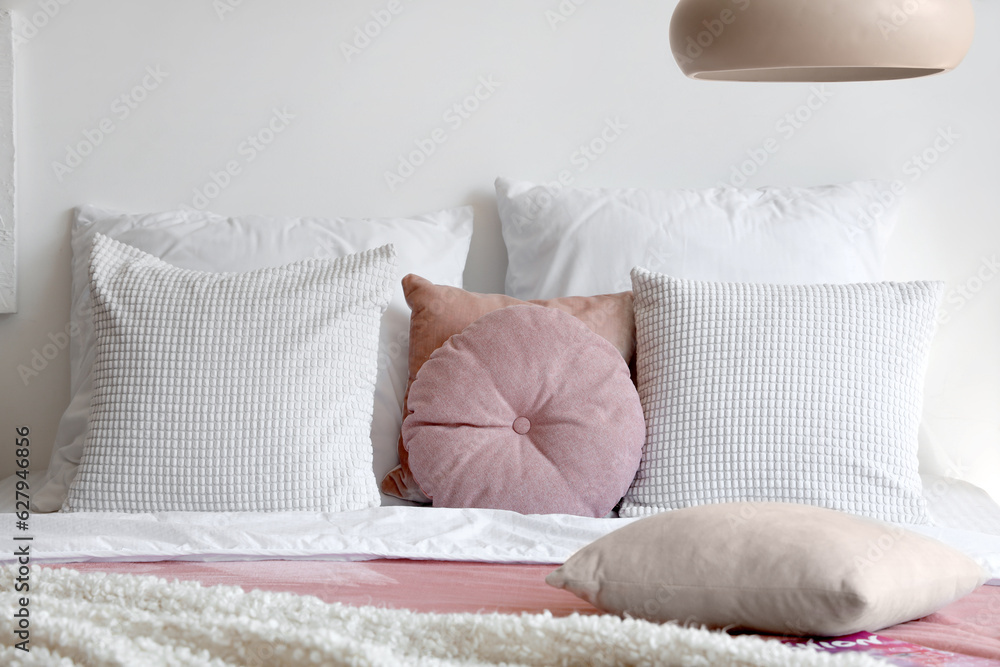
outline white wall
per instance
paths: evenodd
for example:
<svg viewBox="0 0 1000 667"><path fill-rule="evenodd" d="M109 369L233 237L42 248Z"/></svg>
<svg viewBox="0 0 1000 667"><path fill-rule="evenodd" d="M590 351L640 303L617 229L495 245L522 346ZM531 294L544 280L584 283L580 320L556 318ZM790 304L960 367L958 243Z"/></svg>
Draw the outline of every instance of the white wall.
<svg viewBox="0 0 1000 667"><path fill-rule="evenodd" d="M963 67L947 75L909 81L827 85L826 98L792 137L776 125L815 94L809 84L696 83L681 76L669 54L666 33L674 2L567 0L576 12L553 27L547 12L558 11L559 0L397 0L402 9L368 46L348 62L340 46L390 1L250 0L0 0L18 12L25 42L18 47L20 311L0 318L0 444L0 475L12 473L14 426L27 424L35 437L34 466L43 468L59 415L68 400L68 359L64 352L24 383L17 370L67 325L69 304L69 211L85 201L139 212L193 204L194 191L233 159L242 170L210 205L216 212L291 215L386 215L416 213L466 203L477 206L477 229L466 278L471 289L501 290L505 262L491 186L497 174L543 181L568 168L579 186L706 187L727 179L746 154L773 136L781 146L749 184L817 184L861 178L902 179L908 187L902 219L892 247L891 278L944 278L953 290L964 285L970 299L953 292L937 340L926 405L928 434L959 467L952 471L1000 493L1000 279L994 280L1000 237L996 203L1000 130L997 125L1000 9L995 2L976 1L979 33ZM439 126L448 139L407 182L390 192L383 173ZM52 165L106 118L115 128L79 166L59 179ZM581 171L573 153L598 134L609 118L628 126L605 154ZM482 76L500 83L494 93L457 129L444 120L443 113L475 90ZM275 108L295 115L289 126L251 162L240 144L267 125ZM953 133L953 143L926 172L913 172L910 157L932 148L939 132ZM150 67L166 74L126 116L119 98L142 83ZM41 27L25 29L25 17Z"/></svg>

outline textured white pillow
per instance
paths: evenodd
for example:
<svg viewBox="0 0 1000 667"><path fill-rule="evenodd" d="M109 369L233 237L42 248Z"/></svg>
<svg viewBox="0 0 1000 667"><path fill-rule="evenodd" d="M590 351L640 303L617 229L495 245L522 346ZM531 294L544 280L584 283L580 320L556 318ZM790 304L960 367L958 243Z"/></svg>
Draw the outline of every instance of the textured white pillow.
<svg viewBox="0 0 1000 667"><path fill-rule="evenodd" d="M790 187L751 189L722 188L699 190L586 189L551 187L499 178L496 182L497 201L509 260L506 281L506 294L525 300L621 292L630 288L629 272L637 265L681 278L698 280L792 284L866 282L881 280L885 248L896 219L898 197L890 192L888 184L864 182L809 188Z"/></svg>
<svg viewBox="0 0 1000 667"><path fill-rule="evenodd" d="M146 214L128 214L86 205L76 210L72 231L72 297L70 357L70 403L60 421L45 484L31 499L37 511L56 511L61 507L81 457L91 397L94 336L90 312L88 266L93 238L98 232L154 255L175 266L201 271L238 272L275 267L308 258L343 256L391 243L396 248L401 274L416 272L435 282L460 287L473 229L472 208L466 207L408 218L388 219L227 217L191 210ZM396 449L401 424L402 400L407 380L409 308L397 283L388 311L383 315L372 434L375 473L380 480L398 461ZM384 504L402 502L383 495Z"/></svg>
<svg viewBox="0 0 1000 667"><path fill-rule="evenodd" d="M278 268L241 273L208 273L179 268L100 234L94 240L90 269L96 343L91 410L82 459L63 511L347 511L377 506L380 499L373 473L370 432L380 324L397 278L392 245L337 259L305 260Z"/></svg>
<svg viewBox="0 0 1000 667"><path fill-rule="evenodd" d="M921 415L925 370L932 339L941 284L927 282L830 285L783 285L716 283L681 280L636 268L632 273L637 331L637 382L648 430L639 471L621 506L622 516L638 516L703 504L742 501L773 501L809 504L895 522L924 524L927 519L917 461L917 438Z"/></svg>

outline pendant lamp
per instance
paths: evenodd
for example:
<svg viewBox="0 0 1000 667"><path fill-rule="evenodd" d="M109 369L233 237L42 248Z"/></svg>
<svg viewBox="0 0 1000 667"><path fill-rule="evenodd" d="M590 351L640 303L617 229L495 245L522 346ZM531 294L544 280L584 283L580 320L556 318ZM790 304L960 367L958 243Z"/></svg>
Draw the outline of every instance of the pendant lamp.
<svg viewBox="0 0 1000 667"><path fill-rule="evenodd" d="M950 71L960 63L970 47L974 32L974 15L970 0L679 0L670 25L671 50L684 74L695 79L742 81L802 81L823 82L904 79Z"/></svg>

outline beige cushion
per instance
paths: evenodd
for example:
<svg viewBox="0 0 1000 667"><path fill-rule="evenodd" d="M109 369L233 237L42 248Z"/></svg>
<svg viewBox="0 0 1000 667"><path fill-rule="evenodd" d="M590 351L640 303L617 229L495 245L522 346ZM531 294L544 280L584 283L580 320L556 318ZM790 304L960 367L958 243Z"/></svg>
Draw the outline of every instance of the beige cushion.
<svg viewBox="0 0 1000 667"><path fill-rule="evenodd" d="M892 525L827 509L784 503L729 503L696 507L659 514L628 525L584 547L545 580L552 586L569 590L604 611L660 622L673 621L711 627L732 627L783 634L836 636L879 629L925 616L979 587L989 577L974 561L942 543Z"/></svg>

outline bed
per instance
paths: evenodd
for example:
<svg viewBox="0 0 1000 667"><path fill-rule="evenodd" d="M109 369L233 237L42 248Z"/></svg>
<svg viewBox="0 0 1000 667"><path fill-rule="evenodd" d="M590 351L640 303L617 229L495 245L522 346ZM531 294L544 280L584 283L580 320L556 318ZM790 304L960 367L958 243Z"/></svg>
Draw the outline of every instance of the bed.
<svg viewBox="0 0 1000 667"><path fill-rule="evenodd" d="M510 262L505 295L471 294L460 287L473 224L468 208L393 220L223 218L192 210L139 216L85 205L76 211L74 229L71 395L47 472L31 459L30 429L18 434L24 473L0 484L15 549L3 557L4 603L16 621L3 657L25 664L114 664L615 664L1000 664L1000 508L984 491L952 477L918 474L921 395L940 285L881 282L881 257L894 221L892 212L861 225L858 216L888 185L867 182L817 188L685 191L581 190L498 179L497 196ZM843 568L875 596L841 623L837 604L809 597L809 583ZM702 603L728 576L766 594L709 616ZM615 607L616 576L645 568L642 604ZM597 553L591 588L553 576ZM660 569L685 561L705 564L670 590ZM747 558L750 570L722 572L712 553ZM914 565L902 588L878 588ZM800 524L805 532L784 547L775 541ZM782 622L764 621L777 604ZM819 625L802 620L818 607Z"/></svg>
<svg viewBox="0 0 1000 667"><path fill-rule="evenodd" d="M558 618L601 613L586 601L545 584L545 577L575 550L630 519L587 519L565 515L527 516L502 511L401 507L385 507L340 515L233 515L169 513L155 515L89 516L36 515L32 517L32 562L47 569L68 568L86 574L105 573L237 587L245 591L279 592L316 597L326 602L439 614L549 614ZM1000 591L1000 508L971 484L948 482L949 493L931 504L936 526L920 529L992 564L993 583L925 618L881 630L878 636L979 659L983 662L942 662L941 656L924 656L925 662L895 664L987 664L1000 658L1000 639L995 622ZM272 664L273 654L257 646L259 664ZM7 479L0 490L3 498L13 497L13 479ZM780 657L771 656L745 664L780 664ZM929 487L944 480L927 476L925 482Z"/></svg>

